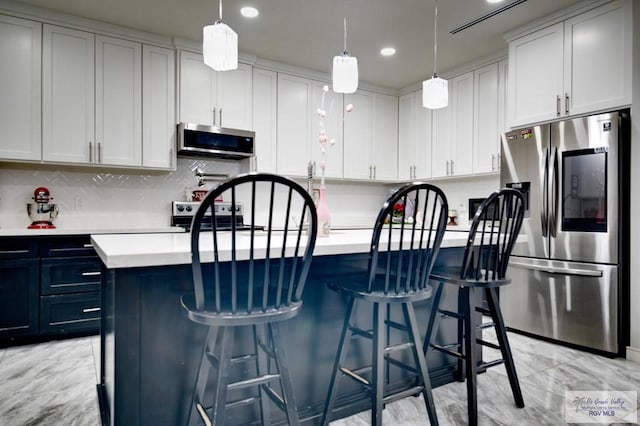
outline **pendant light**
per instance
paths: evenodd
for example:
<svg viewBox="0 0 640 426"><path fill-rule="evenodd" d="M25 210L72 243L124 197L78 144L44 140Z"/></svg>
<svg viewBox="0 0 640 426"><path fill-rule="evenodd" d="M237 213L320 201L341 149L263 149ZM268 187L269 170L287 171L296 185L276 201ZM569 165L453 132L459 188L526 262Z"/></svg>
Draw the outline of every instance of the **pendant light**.
<svg viewBox="0 0 640 426"><path fill-rule="evenodd" d="M431 109L438 109L446 107L448 104L448 81L441 78L436 74L437 54L437 17L438 11L437 0L434 0L435 5L434 22L434 71L431 79L423 81L423 107Z"/></svg>
<svg viewBox="0 0 640 426"><path fill-rule="evenodd" d="M333 91L336 93L350 94L356 92L358 85L358 71L357 58L350 56L347 50L347 41L346 18L344 16L344 49L342 55L335 56L333 59L332 80Z"/></svg>
<svg viewBox="0 0 640 426"><path fill-rule="evenodd" d="M203 55L205 64L217 71L221 71L234 70L238 68L238 37L236 32L228 26L222 22L222 0L219 0L219 18L214 24L203 27Z"/></svg>

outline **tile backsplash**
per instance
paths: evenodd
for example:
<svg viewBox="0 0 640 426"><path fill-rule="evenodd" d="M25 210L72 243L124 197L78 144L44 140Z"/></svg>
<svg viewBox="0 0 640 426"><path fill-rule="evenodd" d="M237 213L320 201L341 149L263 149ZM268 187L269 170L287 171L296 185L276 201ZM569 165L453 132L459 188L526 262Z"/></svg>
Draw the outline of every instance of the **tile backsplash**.
<svg viewBox="0 0 640 426"><path fill-rule="evenodd" d="M218 173L232 176L249 171L249 160L235 161L220 161L191 158L178 158L177 170L173 172L115 171L93 171L89 169L20 164L0 164L0 228L24 228L31 223L26 212L26 204L32 202L33 190L39 186L47 186L60 212L55 224L59 228L80 228L100 226L110 227L153 228L170 226L171 200L186 200L186 193L196 188L198 181L193 171L198 167L207 173ZM328 181L326 194L332 220L332 226L336 228L372 226L379 209L391 190L401 186L366 182ZM493 175L449 180L441 180L432 182L445 191L451 209L459 209L460 205L467 206L467 199L471 197L484 197L499 187L499 176ZM458 216L466 219L467 211L460 211ZM306 188L306 180L298 181ZM206 189L216 184L208 182Z"/></svg>

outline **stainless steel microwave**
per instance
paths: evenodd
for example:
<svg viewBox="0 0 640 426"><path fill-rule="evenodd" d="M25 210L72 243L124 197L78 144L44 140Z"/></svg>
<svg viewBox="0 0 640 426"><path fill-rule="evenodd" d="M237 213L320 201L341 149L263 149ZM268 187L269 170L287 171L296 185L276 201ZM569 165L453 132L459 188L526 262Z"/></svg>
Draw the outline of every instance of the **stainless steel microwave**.
<svg viewBox="0 0 640 426"><path fill-rule="evenodd" d="M232 159L239 159L254 156L254 148L255 132L249 131L189 123L178 123L177 149L178 155L185 156L199 156Z"/></svg>

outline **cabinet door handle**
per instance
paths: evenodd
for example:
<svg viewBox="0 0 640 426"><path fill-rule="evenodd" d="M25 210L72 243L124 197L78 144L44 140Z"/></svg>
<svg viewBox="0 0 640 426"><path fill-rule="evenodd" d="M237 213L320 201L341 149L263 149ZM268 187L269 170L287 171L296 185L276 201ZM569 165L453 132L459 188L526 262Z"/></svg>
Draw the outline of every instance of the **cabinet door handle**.
<svg viewBox="0 0 640 426"><path fill-rule="evenodd" d="M97 142L97 163L102 163L101 146L101 142Z"/></svg>
<svg viewBox="0 0 640 426"><path fill-rule="evenodd" d="M449 163L450 163L447 159L446 164L446 173L447 177L450 173L449 171L450 169Z"/></svg>
<svg viewBox="0 0 640 426"><path fill-rule="evenodd" d="M373 168L373 177L375 180L376 176L376 165L374 165Z"/></svg>
<svg viewBox="0 0 640 426"><path fill-rule="evenodd" d="M219 110L219 122L218 126L221 127L222 127L222 114L223 110L221 107Z"/></svg>
<svg viewBox="0 0 640 426"><path fill-rule="evenodd" d="M491 166L492 171L495 171L495 160L496 156L493 154L491 155L492 161L492 168Z"/></svg>
<svg viewBox="0 0 640 426"><path fill-rule="evenodd" d="M0 250L0 254L22 254L29 253L29 250Z"/></svg>
<svg viewBox="0 0 640 426"><path fill-rule="evenodd" d="M565 93L565 114L569 115L569 103L570 99L568 93Z"/></svg>
<svg viewBox="0 0 640 426"><path fill-rule="evenodd" d="M217 108L215 106L213 109L213 126L216 126L216 112Z"/></svg>
<svg viewBox="0 0 640 426"><path fill-rule="evenodd" d="M372 179L372 167L370 164L369 169L369 179Z"/></svg>
<svg viewBox="0 0 640 426"><path fill-rule="evenodd" d="M96 307L92 308L86 308L81 311L84 313L86 313L97 312L101 310L99 307Z"/></svg>
<svg viewBox="0 0 640 426"><path fill-rule="evenodd" d="M83 243L83 248L92 248L94 247L92 243L85 243L84 245Z"/></svg>
<svg viewBox="0 0 640 426"><path fill-rule="evenodd" d="M454 175L454 162L455 161L451 160L451 175Z"/></svg>
<svg viewBox="0 0 640 426"><path fill-rule="evenodd" d="M89 161L90 163L94 162L93 155L93 144L90 140L89 143Z"/></svg>
<svg viewBox="0 0 640 426"><path fill-rule="evenodd" d="M82 275L83 277L92 276L100 276L101 274L101 272L99 271L89 271L87 272L83 272Z"/></svg>
<svg viewBox="0 0 640 426"><path fill-rule="evenodd" d="M413 167L413 178L416 179L417 177L417 170L416 172L417 167L415 164Z"/></svg>
<svg viewBox="0 0 640 426"><path fill-rule="evenodd" d="M561 114L561 108L560 104L561 102L560 97L561 96L557 95L556 102L557 116L560 116Z"/></svg>

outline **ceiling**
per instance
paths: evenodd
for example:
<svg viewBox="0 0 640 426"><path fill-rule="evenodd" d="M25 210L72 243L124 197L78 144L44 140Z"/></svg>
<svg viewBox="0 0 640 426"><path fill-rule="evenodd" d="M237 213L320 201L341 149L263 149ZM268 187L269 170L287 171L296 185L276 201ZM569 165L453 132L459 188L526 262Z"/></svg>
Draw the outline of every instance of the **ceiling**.
<svg viewBox="0 0 640 426"><path fill-rule="evenodd" d="M434 0L223 0L223 20L239 34L239 50L266 59L329 73L333 56L341 53L343 46L343 16L347 17L348 35L348 52L358 58L360 80L376 85L397 89L419 82L433 73L433 44ZM506 50L503 33L585 0L528 0L456 34L450 34L451 30L476 19L517 0L508 0L492 5L484 0L440 0L438 4L438 72L443 73L470 62ZM201 41L203 26L218 18L218 0L24 0L20 2L155 33ZM239 9L247 4L256 7L261 12L257 18L249 19L240 16ZM382 57L378 52L384 46L394 46L398 52L392 57Z"/></svg>

